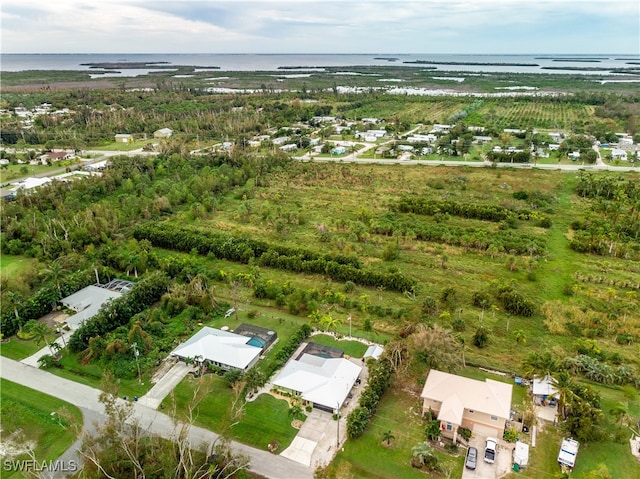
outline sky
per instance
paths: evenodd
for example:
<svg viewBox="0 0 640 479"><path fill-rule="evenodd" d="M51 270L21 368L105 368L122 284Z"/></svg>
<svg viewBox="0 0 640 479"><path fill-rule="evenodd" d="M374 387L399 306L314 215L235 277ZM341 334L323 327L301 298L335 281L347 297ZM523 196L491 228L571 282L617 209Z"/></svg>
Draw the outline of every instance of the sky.
<svg viewBox="0 0 640 479"><path fill-rule="evenodd" d="M634 0L359 0L48 0L3 0L0 4L1 53L380 53L559 54L564 53L587 54L617 53L640 54L640 0Z"/></svg>

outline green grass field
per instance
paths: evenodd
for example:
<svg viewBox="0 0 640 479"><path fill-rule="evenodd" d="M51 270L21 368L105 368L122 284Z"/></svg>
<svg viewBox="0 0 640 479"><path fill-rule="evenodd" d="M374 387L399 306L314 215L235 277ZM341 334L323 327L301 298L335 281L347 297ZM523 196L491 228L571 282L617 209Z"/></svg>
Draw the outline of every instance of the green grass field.
<svg viewBox="0 0 640 479"><path fill-rule="evenodd" d="M79 408L53 397L0 378L0 416L2 424L1 434L3 446L8 447L12 445L21 449L26 441L33 446L34 458L39 462L57 459L77 439L76 426L80 431L82 427L82 415ZM11 472L3 469L2 478L16 478L25 477L19 472ZM26 454L22 453L11 459L30 459ZM5 455L2 459L10 459Z"/></svg>
<svg viewBox="0 0 640 479"><path fill-rule="evenodd" d="M30 266L37 262L35 259L22 256L4 254L0 254L0 275L3 277L13 277L18 275Z"/></svg>

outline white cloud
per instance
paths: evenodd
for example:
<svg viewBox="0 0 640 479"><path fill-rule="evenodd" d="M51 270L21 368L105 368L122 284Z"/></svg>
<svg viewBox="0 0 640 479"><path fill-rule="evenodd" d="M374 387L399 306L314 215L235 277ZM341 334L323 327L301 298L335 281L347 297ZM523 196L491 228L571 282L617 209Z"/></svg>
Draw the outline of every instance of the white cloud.
<svg viewBox="0 0 640 479"><path fill-rule="evenodd" d="M2 0L1 21L3 52L181 52L188 53L281 52L466 52L473 53L488 52L543 52L554 46L568 52L637 52L640 48L639 32L640 4L637 0L411 0L281 0L245 1L239 0L102 0L95 2L73 0Z"/></svg>

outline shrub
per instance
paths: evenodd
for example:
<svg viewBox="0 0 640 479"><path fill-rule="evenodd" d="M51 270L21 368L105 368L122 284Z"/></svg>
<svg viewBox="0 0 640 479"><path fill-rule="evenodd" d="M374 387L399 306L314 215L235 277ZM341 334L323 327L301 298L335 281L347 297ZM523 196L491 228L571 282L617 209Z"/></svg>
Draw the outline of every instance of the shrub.
<svg viewBox="0 0 640 479"><path fill-rule="evenodd" d="M483 348L487 346L489 341L489 338L487 330L481 326L476 331L473 337L473 344L479 348Z"/></svg>

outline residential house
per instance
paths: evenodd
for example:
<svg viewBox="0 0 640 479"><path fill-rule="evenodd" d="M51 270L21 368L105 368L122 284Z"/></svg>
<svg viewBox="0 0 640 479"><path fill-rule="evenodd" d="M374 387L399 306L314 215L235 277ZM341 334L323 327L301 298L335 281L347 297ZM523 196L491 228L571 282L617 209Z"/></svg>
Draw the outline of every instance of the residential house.
<svg viewBox="0 0 640 479"><path fill-rule="evenodd" d="M324 357L305 353L297 359L289 361L272 382L276 390L298 397L315 408L329 412L334 412L342 407L361 372L362 366L344 358Z"/></svg>
<svg viewBox="0 0 640 479"><path fill-rule="evenodd" d="M209 327L204 327L170 353L182 360L193 360L199 363L218 367L224 370L237 370L245 372L257 363L262 352L262 344L256 344L251 337Z"/></svg>
<svg viewBox="0 0 640 479"><path fill-rule="evenodd" d="M616 160L620 160L627 161L627 152L624 150L617 148L611 149L611 153L612 159Z"/></svg>
<svg viewBox="0 0 640 479"><path fill-rule="evenodd" d="M132 143L133 141L133 135L129 134L116 134L115 137L115 141L121 143Z"/></svg>
<svg viewBox="0 0 640 479"><path fill-rule="evenodd" d="M292 143L293 144L287 144L280 147L280 151L281 150L284 152L288 152L297 150L297 145Z"/></svg>
<svg viewBox="0 0 640 479"><path fill-rule="evenodd" d="M444 124L434 124L432 129L429 133L434 133L439 132L448 133L449 131L452 127L452 125Z"/></svg>
<svg viewBox="0 0 640 479"><path fill-rule="evenodd" d="M410 143L426 143L433 144L437 141L437 137L433 134L429 134L425 135L421 134L415 134L411 136L409 136L405 139Z"/></svg>
<svg viewBox="0 0 640 479"><path fill-rule="evenodd" d="M171 137L174 131L168 128L162 128L157 130L153 133L154 138L159 139L167 139Z"/></svg>
<svg viewBox="0 0 640 479"><path fill-rule="evenodd" d="M576 161L580 159L580 155L581 156L579 151L574 151L567 154L568 158L573 159L571 160Z"/></svg>
<svg viewBox="0 0 640 479"><path fill-rule="evenodd" d="M459 376L432 369L429 373L421 395L423 399L423 414L430 411L436 414L441 426L442 435L456 441L459 428L463 427L469 429L475 434L498 437L502 437L506 424L511 412L512 385L489 379L482 381Z"/></svg>
<svg viewBox="0 0 640 479"><path fill-rule="evenodd" d="M73 155L65 151L51 151L44 154L37 158L44 164L51 162L69 159Z"/></svg>

